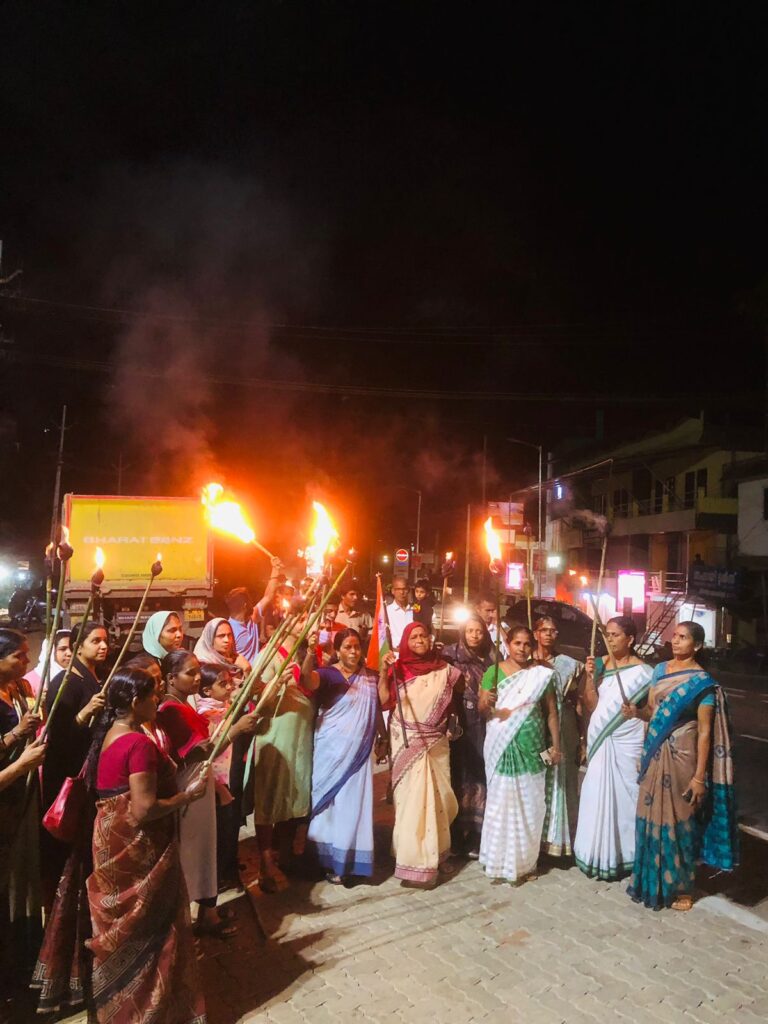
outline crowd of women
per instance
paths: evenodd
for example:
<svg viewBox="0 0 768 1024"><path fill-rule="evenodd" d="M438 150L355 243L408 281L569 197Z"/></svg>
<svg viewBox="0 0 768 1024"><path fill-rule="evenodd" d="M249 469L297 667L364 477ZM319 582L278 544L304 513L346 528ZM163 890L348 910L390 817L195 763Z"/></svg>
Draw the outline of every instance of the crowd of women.
<svg viewBox="0 0 768 1024"><path fill-rule="evenodd" d="M198 1024L206 1019L192 948L194 933L227 939L237 923L218 902L219 893L238 884L238 832L245 817L253 815L259 849L259 886L269 894L296 869L296 829L307 825L305 850L333 885L373 875L373 764L390 761L395 875L405 886L432 887L458 870L462 858L478 860L491 880L518 884L535 875L540 855L571 857L587 875L608 881L629 877L630 896L652 908L690 908L697 861L729 870L737 859L729 720L723 691L699 663L703 637L696 623L679 623L673 636L673 659L652 669L634 655L635 623L615 617L606 626L607 657L582 663L558 651L556 624L546 617L530 629L511 625L495 645L484 618L472 614L451 646L439 645L423 621L406 624L397 652L383 655L377 671L367 667L359 630L327 620L295 662L288 664L287 638L250 696L254 701L273 673L272 697L256 714L246 699L241 716L224 721L260 645L276 626L268 611L280 570L276 561L267 595L254 609L242 588L229 594L230 617L208 621L192 652L185 648L181 619L169 610L152 614L143 632L143 653L116 670L105 693L101 679L109 654L107 631L99 622L84 622L71 634L57 633L34 673L29 673L27 640L20 632L0 630L0 938L5 986L32 981L43 1013L85 1003L96 1021ZM41 828L65 796L72 829ZM39 714L34 711L35 692L46 675L51 679ZM582 762L587 768L578 798L578 772ZM227 740L212 758L215 737Z"/></svg>

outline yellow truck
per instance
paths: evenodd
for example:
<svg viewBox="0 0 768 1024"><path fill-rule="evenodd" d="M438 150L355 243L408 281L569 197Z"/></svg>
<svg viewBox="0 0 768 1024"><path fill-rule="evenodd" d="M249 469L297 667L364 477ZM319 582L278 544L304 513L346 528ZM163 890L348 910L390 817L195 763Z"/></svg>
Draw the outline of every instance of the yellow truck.
<svg viewBox="0 0 768 1024"><path fill-rule="evenodd" d="M74 553L69 562L64 597L67 621L73 625L82 618L91 587L91 577L96 567L97 548L103 552L104 581L101 586L98 613L115 643L129 631L149 578L151 565L159 557L164 569L153 583L137 632L138 637L148 617L155 611L166 608L176 611L183 619L185 634L194 638L200 636L206 617L206 608L213 591L213 548L204 508L197 498L67 494L64 500L63 517Z"/></svg>

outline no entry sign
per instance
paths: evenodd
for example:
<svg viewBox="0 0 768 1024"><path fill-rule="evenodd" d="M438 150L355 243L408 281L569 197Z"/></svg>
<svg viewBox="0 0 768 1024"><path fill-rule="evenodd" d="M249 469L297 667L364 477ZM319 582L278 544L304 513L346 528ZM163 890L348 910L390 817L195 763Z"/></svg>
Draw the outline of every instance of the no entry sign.
<svg viewBox="0 0 768 1024"><path fill-rule="evenodd" d="M395 564L398 566L407 566L409 562L409 552L404 548L396 549L395 556Z"/></svg>

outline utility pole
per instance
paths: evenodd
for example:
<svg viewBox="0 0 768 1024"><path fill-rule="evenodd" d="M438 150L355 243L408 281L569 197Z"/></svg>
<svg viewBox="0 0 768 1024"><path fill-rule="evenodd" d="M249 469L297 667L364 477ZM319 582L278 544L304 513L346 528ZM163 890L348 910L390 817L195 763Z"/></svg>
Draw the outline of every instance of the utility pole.
<svg viewBox="0 0 768 1024"><path fill-rule="evenodd" d="M66 421L67 406L63 405L56 469L51 524L51 543L55 545L56 541L56 531L58 523L61 485L61 475L63 464L63 456Z"/></svg>

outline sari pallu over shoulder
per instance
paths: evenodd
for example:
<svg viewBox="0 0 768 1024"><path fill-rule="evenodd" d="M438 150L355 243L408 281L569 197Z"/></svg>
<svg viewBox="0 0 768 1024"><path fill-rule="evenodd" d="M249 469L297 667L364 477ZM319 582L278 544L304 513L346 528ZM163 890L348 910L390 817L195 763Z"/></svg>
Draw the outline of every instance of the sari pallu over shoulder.
<svg viewBox="0 0 768 1024"><path fill-rule="evenodd" d="M620 690L611 702L603 708L599 705L591 717L587 743L588 743L587 760L591 759L604 742L626 721L622 714L622 700ZM619 674L623 689L630 705L637 706L646 698L652 684L653 674L649 666L639 663L620 670L606 670L601 674L602 680Z"/></svg>
<svg viewBox="0 0 768 1024"><path fill-rule="evenodd" d="M99 801L93 840L94 870L87 883L94 934L88 945L93 955L93 997L98 1022L113 1024L206 1024L204 1004L197 977L196 958L192 939L187 894L179 856L175 818L169 815L137 828L130 813L130 796L125 792Z"/></svg>
<svg viewBox="0 0 768 1024"><path fill-rule="evenodd" d="M485 749L486 772L488 779L494 774L503 754L528 719L549 686L555 680L555 673L550 667L534 666L515 673L499 682L498 691L497 710L511 710L510 716L503 721L492 718L487 727Z"/></svg>
<svg viewBox="0 0 768 1024"><path fill-rule="evenodd" d="M312 816L318 815L327 808L345 784L365 763L370 756L375 739L378 703L377 680L373 674L362 671L350 677L348 691L330 707L320 710L316 727L312 785Z"/></svg>
<svg viewBox="0 0 768 1024"><path fill-rule="evenodd" d="M408 712L410 705L408 698L408 687L419 682L424 676L415 676L403 682L396 683L401 687L404 722L402 722L397 707L392 713L390 723L393 751L392 780L393 789L399 784L410 769L437 743L445 737L447 715L453 696L453 688L461 674L455 667L445 665L445 678L443 684L436 693L427 714L418 719L409 719ZM402 741L403 725L408 738L408 748Z"/></svg>
<svg viewBox="0 0 768 1024"><path fill-rule="evenodd" d="M730 716L724 691L710 675L702 670L654 676L654 683L669 682L671 687L657 708L649 724L643 749L638 780L643 782L651 762L682 721L683 717L697 699L712 691L715 701L708 772L709 776L707 800L700 813L703 826L699 856L704 863L721 870L731 870L737 866L739 849L737 813L733 781L733 766Z"/></svg>

